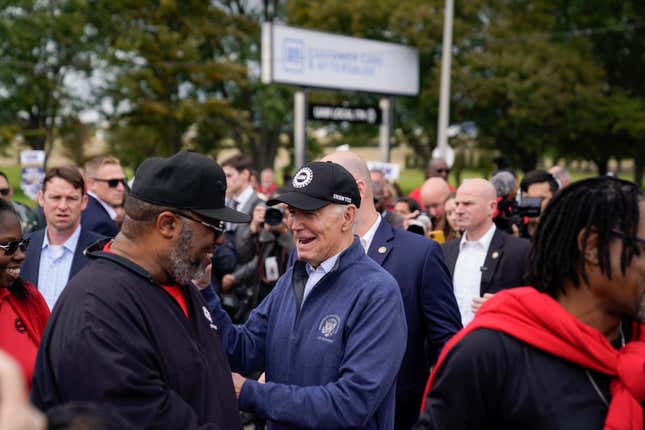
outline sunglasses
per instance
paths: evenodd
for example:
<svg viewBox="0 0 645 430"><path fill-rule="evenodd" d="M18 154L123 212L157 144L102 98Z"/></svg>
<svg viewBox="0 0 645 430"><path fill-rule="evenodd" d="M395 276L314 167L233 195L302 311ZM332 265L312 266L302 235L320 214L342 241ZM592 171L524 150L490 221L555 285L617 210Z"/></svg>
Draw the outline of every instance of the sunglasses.
<svg viewBox="0 0 645 430"><path fill-rule="evenodd" d="M127 186L126 178L117 178L107 179L93 178L95 181L104 182L111 188L116 188L121 183L124 187L128 187Z"/></svg>
<svg viewBox="0 0 645 430"><path fill-rule="evenodd" d="M6 196L10 193L10 189L8 188L2 188L1 190L0 188L0 193L2 196Z"/></svg>
<svg viewBox="0 0 645 430"><path fill-rule="evenodd" d="M439 173L445 173L449 174L450 173L450 169L445 169L439 168L441 169L436 169L436 172Z"/></svg>
<svg viewBox="0 0 645 430"><path fill-rule="evenodd" d="M214 225L198 219L184 213L176 211L172 211L172 213L178 216L191 220L200 224L207 228L208 228L214 231L217 239L224 231L221 221L219 226Z"/></svg>
<svg viewBox="0 0 645 430"><path fill-rule="evenodd" d="M4 249L4 256L13 256L19 248L24 254L28 246L30 240L29 238L25 238L21 240L13 240L3 244L0 244L0 249Z"/></svg>

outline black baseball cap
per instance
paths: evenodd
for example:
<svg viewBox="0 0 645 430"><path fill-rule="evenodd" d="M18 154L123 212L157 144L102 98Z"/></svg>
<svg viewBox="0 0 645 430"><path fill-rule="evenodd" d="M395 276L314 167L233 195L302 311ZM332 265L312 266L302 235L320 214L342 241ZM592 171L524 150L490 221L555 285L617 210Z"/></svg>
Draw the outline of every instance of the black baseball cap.
<svg viewBox="0 0 645 430"><path fill-rule="evenodd" d="M331 203L360 206L361 199L357 184L353 176L341 165L331 162L323 162L317 161L308 163L302 166L293 177L292 181L284 187L284 191L275 198L268 201L267 205L274 205L280 203L284 203L295 208L308 211L315 211Z"/></svg>
<svg viewBox="0 0 645 430"><path fill-rule="evenodd" d="M238 223L245 223L250 221L250 216L246 214L225 206L226 178L222 168L210 158L195 152L182 151L168 158L154 157L147 159L137 168L130 195L135 198L157 205L189 210L210 219Z"/></svg>

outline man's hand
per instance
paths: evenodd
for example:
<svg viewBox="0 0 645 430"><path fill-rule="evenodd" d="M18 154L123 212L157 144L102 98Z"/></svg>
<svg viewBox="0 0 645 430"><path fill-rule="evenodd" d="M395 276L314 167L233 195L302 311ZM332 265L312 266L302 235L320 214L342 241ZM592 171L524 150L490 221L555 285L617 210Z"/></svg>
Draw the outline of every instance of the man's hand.
<svg viewBox="0 0 645 430"><path fill-rule="evenodd" d="M27 392L21 370L17 363L8 355L0 350L0 429L5 430L46 430L46 420L42 413L32 407L28 400Z"/></svg>
<svg viewBox="0 0 645 430"><path fill-rule="evenodd" d="M234 372L232 372L232 378L235 391L237 399L239 397L243 386L246 381L246 378L239 374Z"/></svg>
<svg viewBox="0 0 645 430"><path fill-rule="evenodd" d="M266 206L263 204L258 204L254 209L251 222L249 228L252 233L257 234L260 230L264 222L265 218Z"/></svg>
<svg viewBox="0 0 645 430"><path fill-rule="evenodd" d="M485 293L483 297L475 297L472 302L471 305L471 310L472 310L474 314L476 314L482 305L492 297L494 296L494 294L486 293Z"/></svg>
<svg viewBox="0 0 645 430"><path fill-rule="evenodd" d="M222 290L226 292L230 290L240 282L231 274L227 274L223 276L222 281Z"/></svg>
<svg viewBox="0 0 645 430"><path fill-rule="evenodd" d="M204 270L203 274L201 277L193 279L192 282L199 290L202 290L210 285L211 277L212 263L209 263ZM209 262L211 259L213 254L209 254L208 256Z"/></svg>
<svg viewBox="0 0 645 430"><path fill-rule="evenodd" d="M419 214L420 214L418 210L416 210L408 214L400 214L403 218L403 228L406 229L409 225L411 221L417 218Z"/></svg>

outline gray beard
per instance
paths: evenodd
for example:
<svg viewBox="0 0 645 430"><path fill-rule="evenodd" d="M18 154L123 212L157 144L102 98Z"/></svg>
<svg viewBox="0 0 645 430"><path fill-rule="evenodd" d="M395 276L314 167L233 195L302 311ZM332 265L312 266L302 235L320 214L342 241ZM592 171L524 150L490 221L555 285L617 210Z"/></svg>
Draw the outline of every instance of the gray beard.
<svg viewBox="0 0 645 430"><path fill-rule="evenodd" d="M185 285L191 282L192 279L201 278L204 274L205 268L201 261L193 262L190 257L190 250L192 242L192 229L183 224L179 239L176 246L171 250L169 255L171 267L170 266L169 273L176 283L180 285Z"/></svg>

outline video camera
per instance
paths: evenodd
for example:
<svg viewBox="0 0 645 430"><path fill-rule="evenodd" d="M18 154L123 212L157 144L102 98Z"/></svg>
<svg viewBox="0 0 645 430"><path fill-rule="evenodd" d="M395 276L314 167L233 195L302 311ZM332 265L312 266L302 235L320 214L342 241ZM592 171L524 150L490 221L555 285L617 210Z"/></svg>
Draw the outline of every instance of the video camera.
<svg viewBox="0 0 645 430"><path fill-rule="evenodd" d="M512 225L517 226L521 237L526 238L530 237L527 230L528 218L536 218L540 216L541 210L542 198L536 197L523 197L519 203L503 198L498 201L498 215L494 220L497 227L510 234L513 232Z"/></svg>
<svg viewBox="0 0 645 430"><path fill-rule="evenodd" d="M430 228L432 228L431 220L426 214L421 214L416 218L410 221L406 229L411 232L425 236Z"/></svg>

